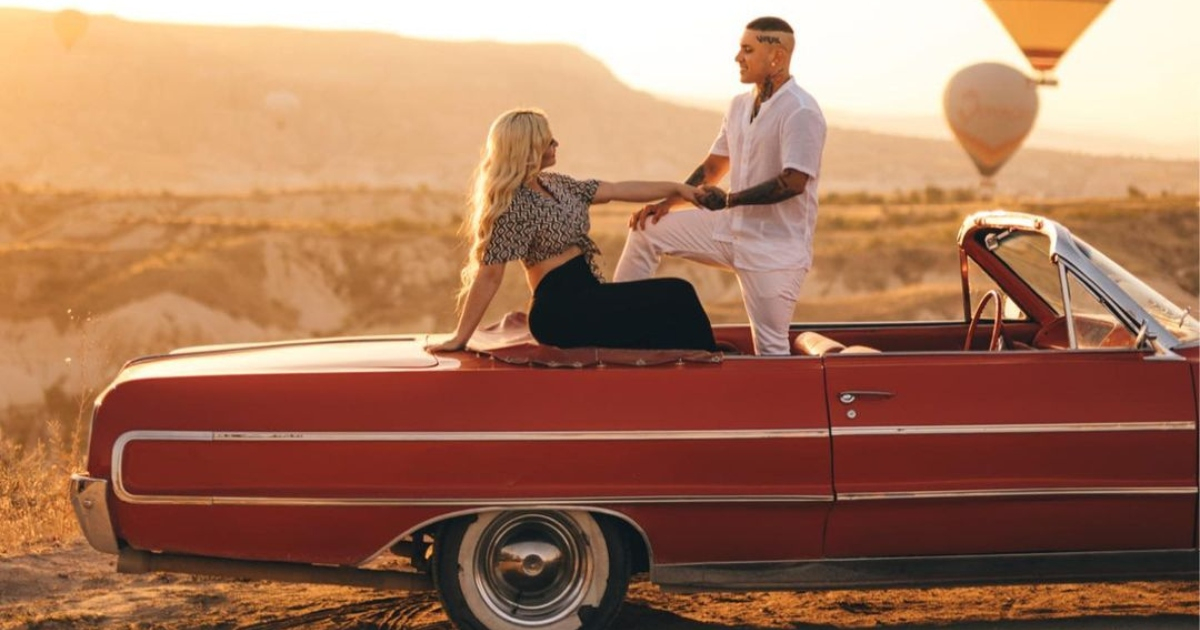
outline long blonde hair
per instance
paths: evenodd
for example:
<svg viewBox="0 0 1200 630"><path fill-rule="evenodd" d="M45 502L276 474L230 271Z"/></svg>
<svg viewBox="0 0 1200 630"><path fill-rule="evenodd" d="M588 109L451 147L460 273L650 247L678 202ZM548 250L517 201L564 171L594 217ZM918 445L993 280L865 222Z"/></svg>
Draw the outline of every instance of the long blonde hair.
<svg viewBox="0 0 1200 630"><path fill-rule="evenodd" d="M495 222L508 208L517 189L534 178L541 169L542 156L553 140L545 112L534 108L520 108L504 112L491 124L486 144L481 152L481 159L475 170L474 179L469 198L469 210L463 224L463 232L470 243L468 260L461 274L462 285L458 297L458 303L461 308L475 276L482 263L482 259L492 235Z"/></svg>

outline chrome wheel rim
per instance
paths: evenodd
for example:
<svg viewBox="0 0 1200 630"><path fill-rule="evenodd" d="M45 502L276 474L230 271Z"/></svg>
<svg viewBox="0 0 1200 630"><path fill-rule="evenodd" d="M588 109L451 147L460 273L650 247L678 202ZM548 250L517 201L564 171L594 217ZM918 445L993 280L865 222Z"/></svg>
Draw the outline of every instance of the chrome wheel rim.
<svg viewBox="0 0 1200 630"><path fill-rule="evenodd" d="M501 515L489 524L481 536L479 550L475 558L476 586L486 606L497 616L512 624L533 627L554 623L577 611L590 585L593 559L585 536L571 518L558 514L529 512Z"/></svg>

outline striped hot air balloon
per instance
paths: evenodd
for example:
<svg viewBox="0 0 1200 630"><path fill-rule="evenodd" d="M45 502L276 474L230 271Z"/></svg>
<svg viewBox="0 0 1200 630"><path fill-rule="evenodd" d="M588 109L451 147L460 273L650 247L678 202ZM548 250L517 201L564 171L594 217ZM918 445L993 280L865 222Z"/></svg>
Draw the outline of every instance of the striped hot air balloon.
<svg viewBox="0 0 1200 630"><path fill-rule="evenodd" d="M1085 30L1107 6L1111 0L985 0L988 5L1026 57L1033 68L1041 74L1043 84L1056 84L1052 72L1069 49Z"/></svg>

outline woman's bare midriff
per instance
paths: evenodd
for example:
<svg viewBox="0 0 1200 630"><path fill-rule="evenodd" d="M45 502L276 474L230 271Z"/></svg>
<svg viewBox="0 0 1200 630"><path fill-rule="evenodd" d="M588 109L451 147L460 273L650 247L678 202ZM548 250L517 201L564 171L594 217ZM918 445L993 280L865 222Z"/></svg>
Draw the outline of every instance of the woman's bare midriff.
<svg viewBox="0 0 1200 630"><path fill-rule="evenodd" d="M552 271L574 258L583 254L582 250L576 246L571 246L559 254L535 264L531 266L525 267L526 276L531 294L543 278Z"/></svg>

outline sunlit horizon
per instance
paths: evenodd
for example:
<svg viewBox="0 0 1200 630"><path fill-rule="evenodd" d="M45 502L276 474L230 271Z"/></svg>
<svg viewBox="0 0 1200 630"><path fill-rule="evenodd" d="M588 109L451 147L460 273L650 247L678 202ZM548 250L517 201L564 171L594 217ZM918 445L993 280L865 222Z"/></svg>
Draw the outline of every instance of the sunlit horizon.
<svg viewBox="0 0 1200 630"><path fill-rule="evenodd" d="M613 0L594 13L583 5L566 6L546 0L517 0L506 3L460 1L379 4L356 0L327 3L232 2L178 3L137 0L27 0L4 4L8 7L54 11L69 8L133 21L385 32L407 37L444 40L486 40L513 43L555 42L575 45L598 59L628 86L672 100L716 108L747 87L739 84L733 58L743 24L759 15L777 15L793 23L798 41L792 71L798 82L818 98L832 123L951 139L942 119L942 95L948 79L962 67L984 61L1002 62L1032 76L1035 72L983 0L857 0L788 2L756 0L686 12L656 3ZM1115 147L1124 139L1133 154L1192 159L1200 156L1200 47L1192 42L1190 30L1200 22L1200 3L1189 0L1113 0L1062 59L1056 73L1060 86L1039 89L1040 113L1026 146L1069 148L1071 140L1110 138Z"/></svg>

